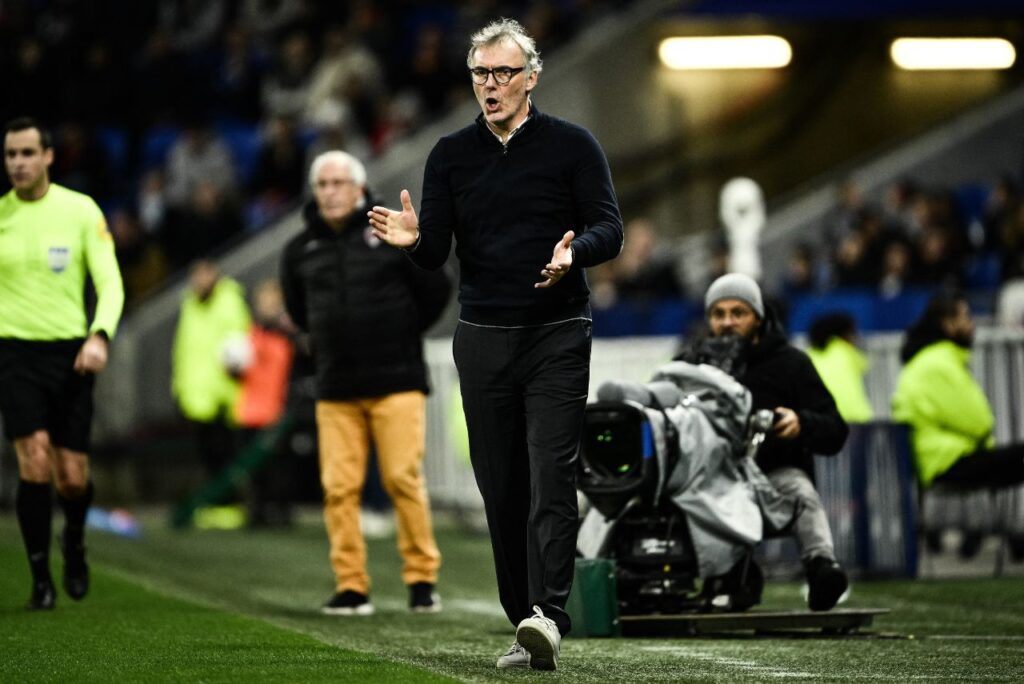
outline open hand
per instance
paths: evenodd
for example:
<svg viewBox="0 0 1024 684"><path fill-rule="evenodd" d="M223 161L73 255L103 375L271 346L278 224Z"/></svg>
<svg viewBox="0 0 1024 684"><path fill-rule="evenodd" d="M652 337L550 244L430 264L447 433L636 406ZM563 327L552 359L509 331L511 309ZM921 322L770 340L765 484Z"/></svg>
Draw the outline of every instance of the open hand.
<svg viewBox="0 0 1024 684"><path fill-rule="evenodd" d="M547 264L541 272L544 280L535 284L535 288L545 288L550 287L559 281L568 271L572 264L573 256L570 244L575 236L574 231L568 231L555 246L551 262Z"/></svg>
<svg viewBox="0 0 1024 684"><path fill-rule="evenodd" d="M402 210L397 211L375 205L368 213L369 220L374 236L395 247L406 248L415 245L419 237L418 218L412 205L410 193L406 190L402 190L400 195Z"/></svg>

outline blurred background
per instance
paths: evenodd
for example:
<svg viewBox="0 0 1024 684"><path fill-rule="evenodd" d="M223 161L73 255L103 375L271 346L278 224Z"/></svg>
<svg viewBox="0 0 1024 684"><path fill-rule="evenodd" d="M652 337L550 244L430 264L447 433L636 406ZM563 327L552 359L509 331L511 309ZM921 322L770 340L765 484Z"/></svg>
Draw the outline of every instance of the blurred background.
<svg viewBox="0 0 1024 684"><path fill-rule="evenodd" d="M56 145L52 180L92 195L103 207L115 239L128 297L125 316L97 394L95 469L101 499L117 505L181 501L207 481L170 393L171 345L191 262L209 257L248 291L276 276L281 246L301 228L297 210L308 197L308 163L322 150L342 148L365 160L377 202L395 206L404 187L418 200L424 160L437 138L470 122L478 111L464 67L469 34L494 18L506 15L520 20L537 40L546 65L533 99L539 109L589 127L608 155L627 230L623 256L590 272L595 321L594 383L611 377L644 380L701 316L703 291L712 278L736 266L738 215L755 235L752 268L798 340L818 314L842 309L854 316L872 364L866 383L877 419L887 419L900 333L938 287L964 288L983 330L978 370L995 406L1000 441L1024 439L1022 402L1024 308L1015 289L1024 273L1024 64L1024 4L1007 0L752 1L576 0L321 3L303 0L4 1L0 2L0 116L33 115L52 127ZM435 506L472 510L480 508L461 442L458 396L449 342L456 311L455 303L427 341L434 391L430 399L427 474ZM314 431L301 419L309 405L308 384L295 372L290 405L299 425L288 440L289 500L318 502ZM666 39L773 36L765 55L756 47L725 50L754 60L740 65L688 64ZM988 38L995 42L969 47L966 58L992 53L994 61L963 66L953 43L920 57L945 63L907 62L893 46L899 38ZM6 444L0 501L9 501L14 482L12 457ZM746 195L723 202L725 186L741 178ZM714 54L706 42L696 52Z"/></svg>

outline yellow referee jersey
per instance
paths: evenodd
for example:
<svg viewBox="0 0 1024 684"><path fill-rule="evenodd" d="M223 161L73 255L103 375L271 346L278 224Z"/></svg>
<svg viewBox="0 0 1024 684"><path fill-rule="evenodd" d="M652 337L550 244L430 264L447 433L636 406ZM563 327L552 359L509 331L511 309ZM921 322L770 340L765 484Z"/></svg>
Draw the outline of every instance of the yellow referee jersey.
<svg viewBox="0 0 1024 684"><path fill-rule="evenodd" d="M39 201L20 200L13 190L0 197L0 338L42 341L82 338L88 333L102 331L113 338L123 308L124 294L112 238L100 209L90 197L50 182L47 192ZM98 298L94 320L88 324L84 301L84 286L87 273L91 276Z"/></svg>

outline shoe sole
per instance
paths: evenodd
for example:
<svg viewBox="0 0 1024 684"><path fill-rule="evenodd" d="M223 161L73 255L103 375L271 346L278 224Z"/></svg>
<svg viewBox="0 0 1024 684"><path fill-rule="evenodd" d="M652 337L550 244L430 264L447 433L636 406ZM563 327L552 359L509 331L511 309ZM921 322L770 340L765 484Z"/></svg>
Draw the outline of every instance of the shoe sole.
<svg viewBox="0 0 1024 684"><path fill-rule="evenodd" d="M539 628L528 625L524 625L517 630L516 639L521 646L530 654L530 669L550 671L557 669L557 658L554 646L545 633Z"/></svg>
<svg viewBox="0 0 1024 684"><path fill-rule="evenodd" d="M364 604L357 607L321 607L322 614L334 616L368 616L373 614L375 609L372 604Z"/></svg>
<svg viewBox="0 0 1024 684"><path fill-rule="evenodd" d="M808 599L808 605L811 611L826 611L832 609L848 588L848 581L844 573L840 571L828 572L818 583L816 587L809 590Z"/></svg>

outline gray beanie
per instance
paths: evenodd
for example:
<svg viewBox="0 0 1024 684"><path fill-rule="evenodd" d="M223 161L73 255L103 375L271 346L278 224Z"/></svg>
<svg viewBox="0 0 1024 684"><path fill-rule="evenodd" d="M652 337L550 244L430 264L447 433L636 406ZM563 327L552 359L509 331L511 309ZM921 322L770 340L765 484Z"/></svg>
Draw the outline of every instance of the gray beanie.
<svg viewBox="0 0 1024 684"><path fill-rule="evenodd" d="M741 273L730 273L717 278L709 287L705 297L705 312L707 313L716 302L723 299L735 299L743 301L750 306L760 319L764 319L764 309L761 292L757 283L750 277Z"/></svg>

